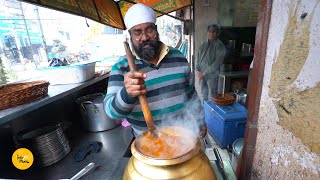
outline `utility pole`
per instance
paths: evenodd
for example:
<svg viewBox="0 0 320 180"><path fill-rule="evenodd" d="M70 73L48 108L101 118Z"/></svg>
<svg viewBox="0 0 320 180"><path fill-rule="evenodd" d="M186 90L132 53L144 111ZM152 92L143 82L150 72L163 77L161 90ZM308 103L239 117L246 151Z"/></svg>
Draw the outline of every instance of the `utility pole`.
<svg viewBox="0 0 320 180"><path fill-rule="evenodd" d="M24 57L22 55L22 47L20 42L19 37L15 28L15 24L12 19L11 21L11 24L12 28L11 32L14 38L14 42L15 42L17 47L15 48L17 48L20 61L21 63ZM11 52L13 57L14 59L15 57L14 52Z"/></svg>
<svg viewBox="0 0 320 180"><path fill-rule="evenodd" d="M26 31L30 47L30 48L32 55L31 59L33 59L31 60L35 63L36 69L37 67L37 63L39 62L35 62L34 58L33 57L34 53L35 54L32 47L32 43L30 37L28 27L25 19L24 12L22 5L22 4L19 0L19 4L21 9L22 16L24 23L24 24Z"/></svg>
<svg viewBox="0 0 320 180"><path fill-rule="evenodd" d="M39 28L41 35L43 49L45 50L45 54L47 59L46 58L46 62L48 62L49 58L47 50L46 42L43 32L42 24L40 20L39 11L37 6L34 6L34 10L36 13L38 22Z"/></svg>
<svg viewBox="0 0 320 180"><path fill-rule="evenodd" d="M10 16L10 22L9 20L11 27L10 34L7 34L12 37L13 37L14 41L15 42L11 42L15 45L14 49L11 49L11 47L7 47L9 48L9 51L12 57L12 59L10 57L10 66L11 66L13 62L12 60L16 61L15 62L15 64L18 60L18 62L22 62L24 57L22 56L23 52L22 49L22 45L21 45L17 30L16 29L15 23L13 19L13 17L15 17L17 13L14 12L18 11L16 10L21 11L21 9L17 3L18 3L17 1L5 0L5 8L9 14Z"/></svg>

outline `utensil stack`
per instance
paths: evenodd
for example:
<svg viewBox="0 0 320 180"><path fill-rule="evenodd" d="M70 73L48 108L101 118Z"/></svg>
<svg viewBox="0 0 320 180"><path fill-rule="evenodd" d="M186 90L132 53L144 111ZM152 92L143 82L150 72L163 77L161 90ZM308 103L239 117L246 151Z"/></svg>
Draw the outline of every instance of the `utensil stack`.
<svg viewBox="0 0 320 180"><path fill-rule="evenodd" d="M14 139L17 147L23 147L29 149L33 154L35 162L35 166L40 167L45 167L53 164L59 161L65 157L71 150L68 139L66 137L60 124L55 124L51 125L47 125L42 127L31 129L24 130L15 135Z"/></svg>

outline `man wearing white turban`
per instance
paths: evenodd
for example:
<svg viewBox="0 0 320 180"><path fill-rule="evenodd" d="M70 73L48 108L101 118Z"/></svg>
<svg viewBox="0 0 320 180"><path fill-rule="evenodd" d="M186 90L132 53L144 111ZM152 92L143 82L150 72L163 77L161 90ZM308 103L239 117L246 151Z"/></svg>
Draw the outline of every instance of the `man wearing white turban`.
<svg viewBox="0 0 320 180"><path fill-rule="evenodd" d="M176 49L167 46L160 41L156 25L156 16L154 11L149 7L142 4L134 4L127 12L125 16L124 21L129 33L135 61L138 71L130 72L127 60L125 56L121 58L111 69L106 97L104 101L105 106L105 110L108 116L114 119L127 119L132 127L134 136L141 134L147 127L140 104L138 100L139 95L146 95L150 108L154 122L156 126L165 125L182 124L196 124L198 128L196 130L200 137L205 137L207 130L204 118L203 108L194 87L189 64L186 58Z"/></svg>
<svg viewBox="0 0 320 180"><path fill-rule="evenodd" d="M136 4L127 10L124 21L126 26L126 28L130 30L133 26L147 22L155 24L156 22L156 15L152 8L149 7L144 5L145 4Z"/></svg>

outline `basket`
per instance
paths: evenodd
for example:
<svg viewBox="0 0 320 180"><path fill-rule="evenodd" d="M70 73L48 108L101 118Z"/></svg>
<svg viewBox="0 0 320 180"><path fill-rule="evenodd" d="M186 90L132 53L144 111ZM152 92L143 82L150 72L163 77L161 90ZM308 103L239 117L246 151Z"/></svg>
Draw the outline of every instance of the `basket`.
<svg viewBox="0 0 320 180"><path fill-rule="evenodd" d="M15 106L27 103L43 97L47 95L48 94L48 90L49 82L47 81L33 81L31 82L27 82L11 84L3 85L5 86L0 86L0 97L1 101L0 106L0 110L9 108Z"/></svg>
<svg viewBox="0 0 320 180"><path fill-rule="evenodd" d="M214 103L221 106L225 106L232 105L235 101L235 97L233 95L229 94L216 94L215 96L210 98Z"/></svg>

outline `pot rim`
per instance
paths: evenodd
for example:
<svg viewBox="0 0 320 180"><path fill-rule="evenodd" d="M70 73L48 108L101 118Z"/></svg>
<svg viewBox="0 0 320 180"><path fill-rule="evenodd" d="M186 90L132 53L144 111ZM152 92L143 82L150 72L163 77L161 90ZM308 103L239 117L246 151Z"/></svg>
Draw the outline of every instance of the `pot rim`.
<svg viewBox="0 0 320 180"><path fill-rule="evenodd" d="M136 147L136 140L134 140L131 146L131 148L132 156L133 156L140 161L141 161L146 164L157 166L172 165L178 164L186 161L190 159L195 156L199 152L200 148L200 143L199 138L194 148L189 151L181 156L169 159L154 158L154 157L147 156L138 151Z"/></svg>
<svg viewBox="0 0 320 180"><path fill-rule="evenodd" d="M233 142L232 147L233 153L238 157L240 155L241 151L243 148L244 138L241 138L237 139Z"/></svg>

